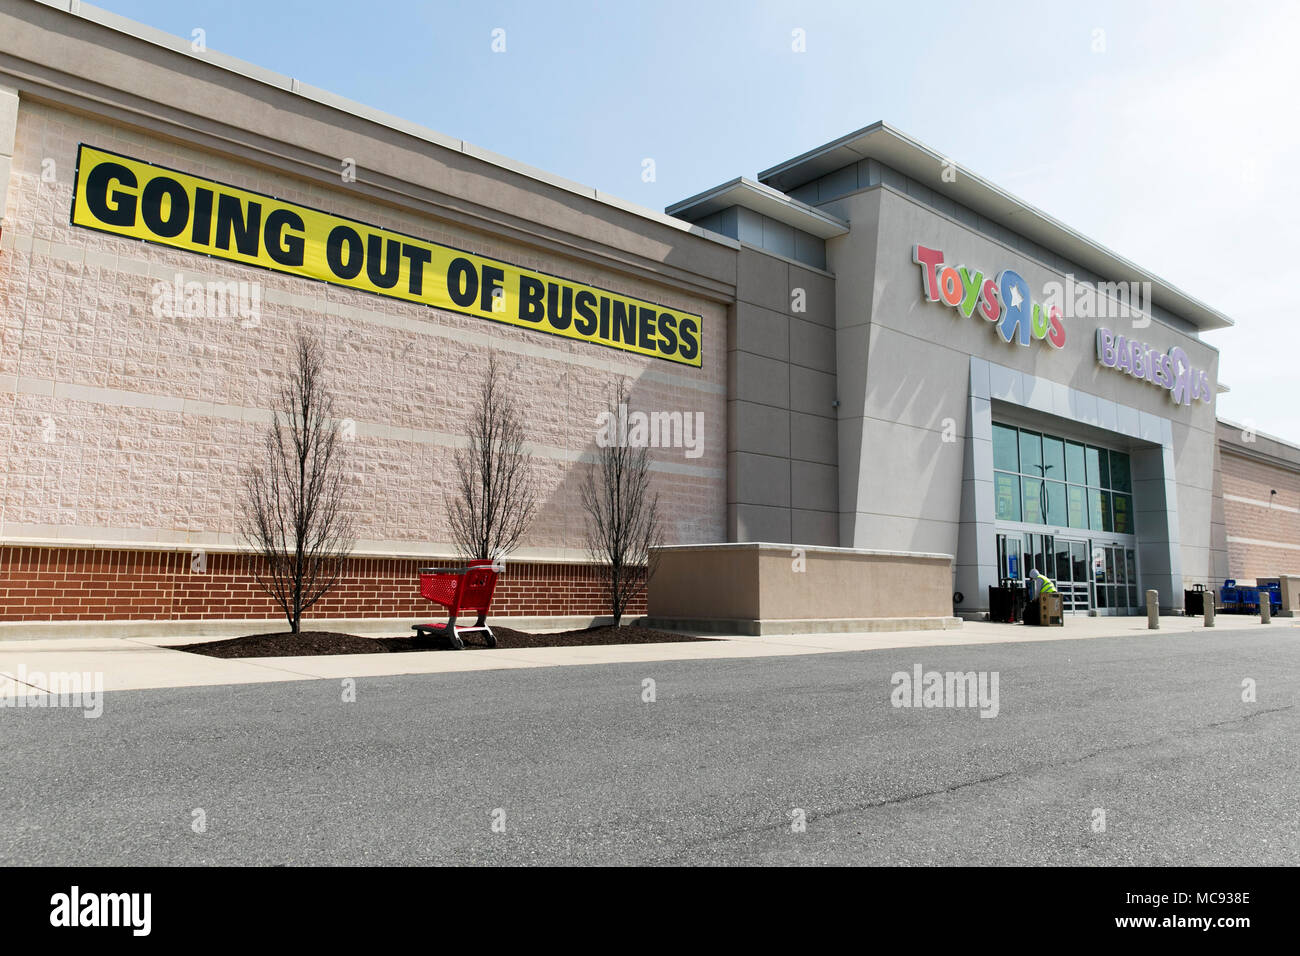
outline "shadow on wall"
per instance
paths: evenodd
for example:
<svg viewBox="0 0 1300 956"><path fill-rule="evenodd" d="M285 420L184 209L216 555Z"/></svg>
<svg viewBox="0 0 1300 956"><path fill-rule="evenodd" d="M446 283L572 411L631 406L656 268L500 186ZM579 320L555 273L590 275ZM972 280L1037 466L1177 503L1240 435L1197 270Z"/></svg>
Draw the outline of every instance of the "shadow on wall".
<svg viewBox="0 0 1300 956"><path fill-rule="evenodd" d="M685 400L692 394L658 378L654 372L672 373L672 367L662 362L664 369L648 366L635 375L621 376L610 371L570 366L552 388L563 396L563 403L550 413L563 417L565 448L576 450L564 464L551 492L538 498L538 518L524 545L561 546L585 554L587 517L581 503L581 486L601 451L601 442L648 443L652 468L651 487L659 496L661 524L666 544L710 543L725 540L725 423L720 412L713 415L705 402ZM625 413L612 407L620 384L626 381L630 394Z"/></svg>
<svg viewBox="0 0 1300 956"><path fill-rule="evenodd" d="M858 505L859 510L870 510L869 503L880 495L895 498L904 488L915 515L928 516L937 500L946 500L961 483L964 442L968 427L965 397L967 389L962 388L962 404L947 414L938 414L938 431L927 425L924 437L899 443L888 449L868 449L864 438L863 455L869 453L878 461L877 452L884 452L890 464L887 472L875 471L872 476L873 483L892 482L895 487L887 489L868 482ZM914 420L919 416L906 414L923 409L922 419L933 420L937 404L944 395L955 394L956 390L937 394L924 378L907 378L888 394L873 383L868 359L865 407L886 409L886 421L895 423ZM921 551L939 551L956 554L956 527L954 523L951 545L940 547L924 522L908 522L911 530L906 540L856 542L858 547ZM941 467L940 458L946 453L951 455L954 475L950 475Z"/></svg>
<svg viewBox="0 0 1300 956"><path fill-rule="evenodd" d="M679 386L672 378L688 379L693 371L655 360L623 377L614 369L633 362L614 350L574 342L571 354L608 358L601 366L567 364L561 359L535 359L512 348L538 338L527 330L483 329L507 337L495 351L504 378L523 408L526 440L533 449L538 486L537 512L521 547L568 550L579 561L586 552L580 483L597 454L598 419L625 378L632 392L628 415L665 416L669 425L652 433L653 487L660 493L666 543L712 542L725 539L725 399L720 395ZM382 326L350 326L342 337L335 317L318 313L303 318L300 325L327 344L330 374L336 393L336 415L352 432L348 469L356 489L360 540L409 542L413 549L451 544L446 500L454 490L454 447L419 436L422 431L463 438L482 380L487 349L478 335L463 339L408 331L409 344L393 348L393 330ZM266 423L240 422L229 446L236 450L223 476L212 481L224 501L219 531L236 535L243 471L260 458ZM228 359L262 369L287 368L289 346L297 321L263 322L248 353ZM281 378L259 371L243 395L225 397L235 404L267 409L274 405ZM212 527L177 528L195 533L212 532ZM545 343L564 350L564 339Z"/></svg>

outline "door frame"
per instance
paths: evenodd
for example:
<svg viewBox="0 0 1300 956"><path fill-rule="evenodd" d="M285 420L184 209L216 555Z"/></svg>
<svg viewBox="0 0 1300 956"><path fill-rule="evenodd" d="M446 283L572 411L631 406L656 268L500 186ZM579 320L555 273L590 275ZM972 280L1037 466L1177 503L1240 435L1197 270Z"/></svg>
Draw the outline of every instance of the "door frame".
<svg viewBox="0 0 1300 956"><path fill-rule="evenodd" d="M997 554L997 536L1019 536L1021 541L1019 579L1026 582L1029 568L1024 562L1026 535L1052 536L1054 548L1059 540L1085 544L1090 570L1097 551L1106 549L1115 547L1127 564L1128 553L1132 552L1134 575L1137 582L1139 603L1122 607L1098 607L1097 577L1090 573L1086 585L1086 608L1076 608L1074 613L1085 613L1091 616L1130 616L1142 613L1140 602L1142 590L1140 585L1142 574L1136 535L1095 532L1089 530L1035 525L1018 522L997 522L994 527L994 549ZM1125 598L1133 584L1127 580L1127 567L1125 567ZM1103 576L1101 587L1113 589L1120 586L1107 582ZM1059 584L1057 575L1048 574ZM1105 595L1112 595L1115 591L1109 590ZM1062 603L1064 608L1066 601L1063 594Z"/></svg>

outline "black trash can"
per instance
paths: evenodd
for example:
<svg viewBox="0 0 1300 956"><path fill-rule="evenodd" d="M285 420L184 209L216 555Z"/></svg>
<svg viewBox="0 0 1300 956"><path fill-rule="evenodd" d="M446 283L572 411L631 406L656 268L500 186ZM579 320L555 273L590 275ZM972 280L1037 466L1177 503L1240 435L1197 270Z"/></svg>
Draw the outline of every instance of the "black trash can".
<svg viewBox="0 0 1300 956"><path fill-rule="evenodd" d="M989 607L990 621L1008 623L1019 623L1026 601L1026 588L1003 585L1003 586L989 586Z"/></svg>

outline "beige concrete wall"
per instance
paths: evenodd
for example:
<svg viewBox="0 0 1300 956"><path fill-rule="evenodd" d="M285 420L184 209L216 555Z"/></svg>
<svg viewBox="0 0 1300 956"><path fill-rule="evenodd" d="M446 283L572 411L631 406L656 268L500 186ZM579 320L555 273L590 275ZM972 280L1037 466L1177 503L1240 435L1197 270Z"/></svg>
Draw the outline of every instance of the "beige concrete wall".
<svg viewBox="0 0 1300 956"><path fill-rule="evenodd" d="M1295 617L1300 616L1300 575L1281 575L1280 579L1281 591L1281 616L1288 617Z"/></svg>
<svg viewBox="0 0 1300 956"><path fill-rule="evenodd" d="M751 547L742 548L661 549L647 587L647 607L649 616L672 618L713 618L756 621L760 616L760 578L757 548Z"/></svg>
<svg viewBox="0 0 1300 956"><path fill-rule="evenodd" d="M648 613L651 618L762 620L859 619L929 617L951 617L951 557L934 554L915 554L814 547L800 548L774 544L742 543L701 547L666 548L661 551L648 590Z"/></svg>
<svg viewBox="0 0 1300 956"><path fill-rule="evenodd" d="M665 532L672 542L715 541L725 538L726 398L726 305L576 255L567 257L411 208L394 209L340 183L332 189L234 158L22 97L0 254L0 434L0 537L9 542L167 543L234 548L241 472L254 457L298 325L321 337L338 399L336 413L356 426L349 450L362 552L440 554L450 551L444 496L451 479L452 459L487 351L494 349L526 408L526 428L536 460L540 490L538 516L518 556L572 560L584 557L578 488L596 433L595 417L616 379L632 383L635 408L703 414L703 454L689 459L683 449L656 449L654 487L668 503ZM703 369L684 366L72 227L70 213L77 144L81 142L703 315ZM154 309L160 283L174 283L178 273L185 282L246 282L260 293L260 314L253 324L236 315L168 316Z"/></svg>
<svg viewBox="0 0 1300 956"><path fill-rule="evenodd" d="M7 190L3 186L8 183L11 170L17 124L19 100L17 90L0 84L0 227L5 219Z"/></svg>

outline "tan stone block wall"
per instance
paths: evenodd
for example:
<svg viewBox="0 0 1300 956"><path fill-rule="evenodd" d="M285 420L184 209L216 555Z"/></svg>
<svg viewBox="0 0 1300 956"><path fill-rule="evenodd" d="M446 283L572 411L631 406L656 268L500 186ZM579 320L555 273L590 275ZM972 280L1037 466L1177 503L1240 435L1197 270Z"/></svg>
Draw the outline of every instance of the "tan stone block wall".
<svg viewBox="0 0 1300 956"><path fill-rule="evenodd" d="M368 201L344 185L331 190L25 100L21 104L0 261L0 444L6 465L0 497L3 540L119 541L234 546L240 472L253 459L299 323L322 337L337 398L337 416L355 421L356 438L350 445L362 552L440 554L449 548L443 496L451 477L452 448L478 383L477 372L491 347L528 408L526 424L539 466L540 510L521 557L581 559L583 518L576 490L584 467L575 459L594 448L595 417L614 382L625 375L634 385L635 408L704 413L704 455L687 459L682 449L657 449L654 486L664 499L669 542L721 541L725 524L725 308L678 291ZM703 315L702 370L72 227L68 222L78 142L99 147ZM236 317L173 318L155 315L156 284L179 273L188 281L256 282L262 297L256 325ZM41 181L44 161L53 160L56 182Z"/></svg>
<svg viewBox="0 0 1300 956"><path fill-rule="evenodd" d="M653 618L740 620L744 621L817 620L947 617L952 616L952 560L949 556L745 543L711 547L666 549L659 554L648 584L648 614Z"/></svg>
<svg viewBox="0 0 1300 956"><path fill-rule="evenodd" d="M1275 577L1285 574L1300 574L1300 472L1235 455L1225 447L1221 456L1225 518L1230 575L1241 581Z"/></svg>

